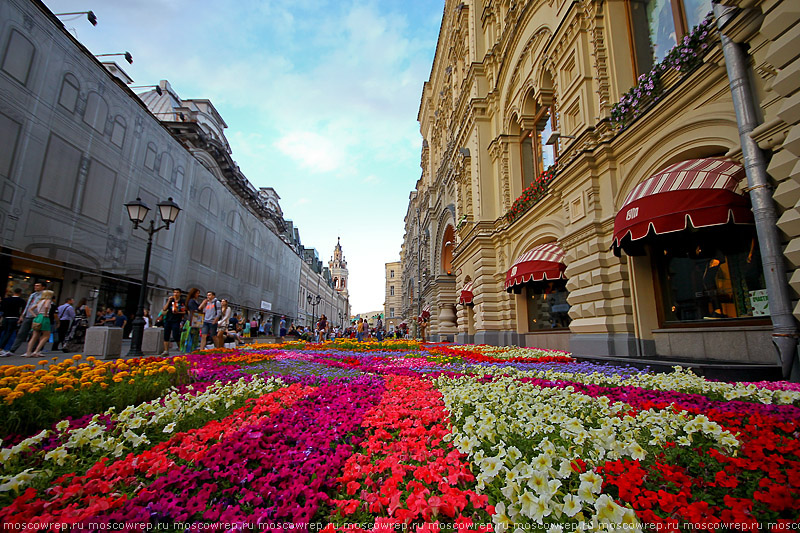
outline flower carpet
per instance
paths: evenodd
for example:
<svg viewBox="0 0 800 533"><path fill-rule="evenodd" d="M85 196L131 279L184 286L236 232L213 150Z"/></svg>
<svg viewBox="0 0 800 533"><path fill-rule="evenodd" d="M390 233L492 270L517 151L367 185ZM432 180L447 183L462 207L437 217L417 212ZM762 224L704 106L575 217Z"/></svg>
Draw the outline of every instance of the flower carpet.
<svg viewBox="0 0 800 533"><path fill-rule="evenodd" d="M374 531L658 531L793 530L800 524L800 386L784 382L734 383L709 381L679 368L660 374L630 367L583 363L562 352L504 347L421 344L411 341L364 343L340 341L325 344L295 343L198 352L178 357L102 362L89 359L0 368L0 523L7 529L56 529Z"/></svg>

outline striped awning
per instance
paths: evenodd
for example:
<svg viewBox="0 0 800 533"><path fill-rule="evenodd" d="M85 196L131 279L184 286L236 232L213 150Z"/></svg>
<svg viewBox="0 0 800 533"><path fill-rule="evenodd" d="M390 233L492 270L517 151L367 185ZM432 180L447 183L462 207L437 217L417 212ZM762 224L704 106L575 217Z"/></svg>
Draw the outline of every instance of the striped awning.
<svg viewBox="0 0 800 533"><path fill-rule="evenodd" d="M514 286L533 281L554 280L564 278L565 266L563 262L565 253L557 243L548 243L537 246L518 257L507 272L504 288L509 292Z"/></svg>
<svg viewBox="0 0 800 533"><path fill-rule="evenodd" d="M613 248L617 255L625 242L638 240L650 235L657 235L684 230L690 226L696 228L722 225L732 221L737 224L752 224L754 220L748 198L736 192L739 183L745 175L744 167L739 163L717 159L693 159L674 164L657 173L635 187L627 196L615 218Z"/></svg>
<svg viewBox="0 0 800 533"><path fill-rule="evenodd" d="M474 282L470 281L463 287L461 291L459 300L459 304L471 304L473 300L474 296L472 291L473 287L473 283Z"/></svg>
<svg viewBox="0 0 800 533"><path fill-rule="evenodd" d="M425 318L429 318L431 315L431 308L430 304L425 304L422 308L420 317Z"/></svg>

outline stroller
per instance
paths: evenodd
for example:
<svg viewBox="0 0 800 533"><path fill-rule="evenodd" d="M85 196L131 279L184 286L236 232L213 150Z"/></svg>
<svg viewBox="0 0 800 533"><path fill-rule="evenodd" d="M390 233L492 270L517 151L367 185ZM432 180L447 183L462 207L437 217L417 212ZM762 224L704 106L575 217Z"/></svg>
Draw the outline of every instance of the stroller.
<svg viewBox="0 0 800 533"><path fill-rule="evenodd" d="M88 327L88 321L86 317L75 317L62 344L62 350L72 352L82 350L84 345L86 330Z"/></svg>

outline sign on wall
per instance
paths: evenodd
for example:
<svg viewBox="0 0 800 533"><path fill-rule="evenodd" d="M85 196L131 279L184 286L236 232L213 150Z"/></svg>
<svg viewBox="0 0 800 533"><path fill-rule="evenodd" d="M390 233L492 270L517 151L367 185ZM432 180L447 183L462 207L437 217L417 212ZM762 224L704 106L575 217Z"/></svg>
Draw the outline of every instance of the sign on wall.
<svg viewBox="0 0 800 533"><path fill-rule="evenodd" d="M750 303L753 310L753 316L769 316L770 314L768 297L766 289L749 291Z"/></svg>
<svg viewBox="0 0 800 533"><path fill-rule="evenodd" d="M260 307L263 310L267 311L271 311L271 303L266 301L263 301L262 299Z"/></svg>

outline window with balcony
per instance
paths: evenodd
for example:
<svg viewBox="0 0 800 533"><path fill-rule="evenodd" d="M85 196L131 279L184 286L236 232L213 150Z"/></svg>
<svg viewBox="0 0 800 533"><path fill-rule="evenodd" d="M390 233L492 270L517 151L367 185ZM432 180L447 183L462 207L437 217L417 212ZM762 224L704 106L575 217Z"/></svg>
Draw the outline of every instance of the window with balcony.
<svg viewBox="0 0 800 533"><path fill-rule="evenodd" d="M711 0L629 0L629 8L634 57L637 75L649 72L654 65L662 60L666 55L693 27L701 23L706 16L712 9Z"/></svg>
<svg viewBox="0 0 800 533"><path fill-rule="evenodd" d="M557 155L556 145L547 145L546 142L556 127L553 106L545 106L538 109L535 120L535 128L531 130L523 130L520 144L523 181L523 189L534 183L544 171L556 163Z"/></svg>

